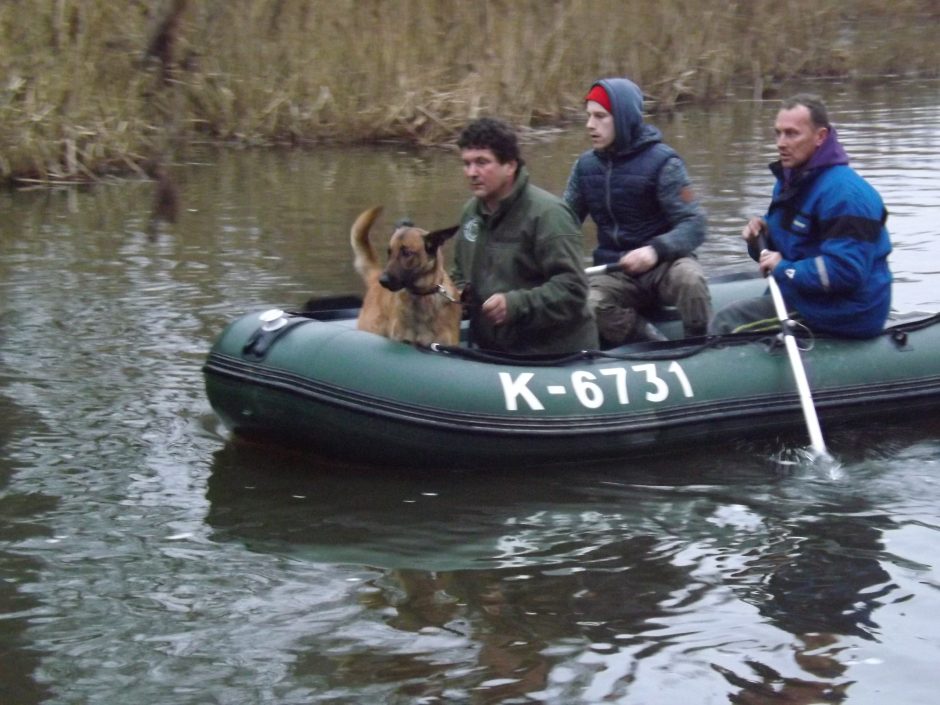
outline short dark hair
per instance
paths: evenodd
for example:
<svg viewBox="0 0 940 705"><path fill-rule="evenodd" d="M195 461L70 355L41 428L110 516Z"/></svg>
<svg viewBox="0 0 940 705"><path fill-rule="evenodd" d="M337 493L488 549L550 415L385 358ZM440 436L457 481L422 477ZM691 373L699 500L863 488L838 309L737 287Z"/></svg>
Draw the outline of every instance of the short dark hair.
<svg viewBox="0 0 940 705"><path fill-rule="evenodd" d="M804 93L800 93L784 100L780 109L790 110L799 106L805 106L809 111L811 121L814 127L819 128L823 127L831 129L827 108L822 98L814 94Z"/></svg>
<svg viewBox="0 0 940 705"><path fill-rule="evenodd" d="M521 156L516 134L510 125L503 121L495 118L483 117L470 122L461 132L457 141L458 148L462 150L469 149L490 149L501 164L516 160L520 168L525 164Z"/></svg>

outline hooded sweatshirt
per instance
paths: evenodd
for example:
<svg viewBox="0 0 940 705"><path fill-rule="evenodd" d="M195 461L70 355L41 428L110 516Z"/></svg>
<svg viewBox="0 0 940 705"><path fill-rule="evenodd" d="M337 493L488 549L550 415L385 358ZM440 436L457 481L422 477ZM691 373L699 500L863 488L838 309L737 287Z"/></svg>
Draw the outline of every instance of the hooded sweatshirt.
<svg viewBox="0 0 940 705"><path fill-rule="evenodd" d="M706 220L704 211L697 200L688 198L690 182L683 161L673 149L664 144L659 129L642 121L643 94L634 83L624 78L601 79L594 84L603 87L610 99L615 130L614 142L603 150L587 150L575 162L563 196L582 222L589 214L596 225L598 244L593 257L595 264L615 262L626 252L647 245L654 247L661 261L671 261L691 254L704 240Z"/></svg>

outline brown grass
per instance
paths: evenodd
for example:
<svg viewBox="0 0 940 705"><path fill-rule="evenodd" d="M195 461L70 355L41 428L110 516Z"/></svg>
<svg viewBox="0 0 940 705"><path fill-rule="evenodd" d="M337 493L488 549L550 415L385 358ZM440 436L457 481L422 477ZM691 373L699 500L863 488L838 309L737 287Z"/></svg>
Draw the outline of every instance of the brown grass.
<svg viewBox="0 0 940 705"><path fill-rule="evenodd" d="M684 102L718 101L743 84L759 98L780 81L798 76L938 75L940 58L927 50L940 24L940 9L934 0L667 0L653 3L633 0L329 0L7 0L0 7L0 181L88 180L110 173L126 173L171 160L190 142L208 139L259 145L398 140L433 145L448 141L466 120L485 113L501 115L522 127L537 128L559 123L581 109L581 98L589 83L600 76L628 75L646 90L652 109L668 110Z"/></svg>

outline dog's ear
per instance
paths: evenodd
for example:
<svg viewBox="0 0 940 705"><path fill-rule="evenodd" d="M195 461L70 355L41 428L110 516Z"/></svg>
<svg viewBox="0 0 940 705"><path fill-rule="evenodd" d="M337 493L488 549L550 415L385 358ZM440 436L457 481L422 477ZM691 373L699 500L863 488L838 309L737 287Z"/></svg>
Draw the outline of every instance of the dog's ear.
<svg viewBox="0 0 940 705"><path fill-rule="evenodd" d="M428 253L432 254L446 242L451 237L456 234L460 227L459 225L455 225L448 228L438 230L428 233L424 236L425 246Z"/></svg>

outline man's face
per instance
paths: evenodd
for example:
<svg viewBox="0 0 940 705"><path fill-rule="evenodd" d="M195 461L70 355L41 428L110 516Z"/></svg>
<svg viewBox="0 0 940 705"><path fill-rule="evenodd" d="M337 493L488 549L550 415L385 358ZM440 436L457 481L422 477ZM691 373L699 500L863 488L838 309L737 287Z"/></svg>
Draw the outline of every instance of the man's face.
<svg viewBox="0 0 940 705"><path fill-rule="evenodd" d="M781 163L784 167L794 169L801 167L806 164L828 135L828 129L824 127L814 127L811 121L809 109L805 106L800 105L790 109L783 109L778 113L774 126L774 130L776 137L776 145Z"/></svg>
<svg viewBox="0 0 940 705"><path fill-rule="evenodd" d="M597 150L603 150L613 143L615 136L615 128L612 114L605 109L601 104L595 101L588 101L586 105L587 119L586 126L593 148Z"/></svg>
<svg viewBox="0 0 940 705"><path fill-rule="evenodd" d="M512 191L518 164L514 159L504 163L500 163L491 149L468 148L461 151L464 173L467 179L471 192L485 204L488 210L493 211L497 204Z"/></svg>

